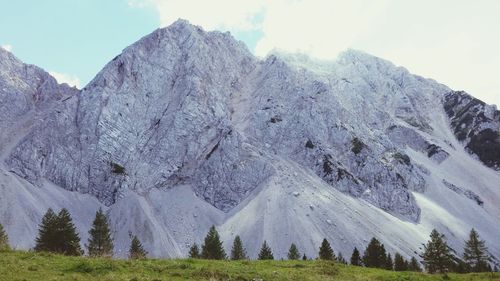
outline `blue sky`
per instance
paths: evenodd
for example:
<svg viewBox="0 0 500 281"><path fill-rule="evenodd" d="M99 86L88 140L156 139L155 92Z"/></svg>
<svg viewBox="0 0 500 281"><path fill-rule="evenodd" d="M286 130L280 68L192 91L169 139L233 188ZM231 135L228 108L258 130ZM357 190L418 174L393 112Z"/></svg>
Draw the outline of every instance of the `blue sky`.
<svg viewBox="0 0 500 281"><path fill-rule="evenodd" d="M256 55L262 57L275 48L291 52L301 52L318 58L332 60L342 51L348 48L355 48L386 59L409 69L413 73L432 78L457 90L464 90L489 103L500 105L500 80L497 73L500 68L500 1L494 0L418 0L218 0L9 0L0 0L0 46L11 51L24 62L37 65L52 73L59 81L78 83L81 88L94 77L101 68L124 48L157 28L166 26L179 18L183 18L208 30L230 31L236 38L245 42Z"/></svg>
<svg viewBox="0 0 500 281"><path fill-rule="evenodd" d="M101 68L124 48L159 26L159 20L154 10L150 9L136 9L129 6L126 1L90 0L69 1L65 0L50 0L38 1L18 0L14 1L0 0L0 45L10 45L14 54L23 61L40 66L49 71L54 71L76 76L82 81L83 85L94 77Z"/></svg>

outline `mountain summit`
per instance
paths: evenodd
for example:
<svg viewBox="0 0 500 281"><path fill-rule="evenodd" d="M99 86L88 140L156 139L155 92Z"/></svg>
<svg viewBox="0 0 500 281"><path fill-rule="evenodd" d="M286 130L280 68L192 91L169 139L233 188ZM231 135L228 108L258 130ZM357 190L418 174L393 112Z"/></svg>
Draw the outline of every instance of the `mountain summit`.
<svg viewBox="0 0 500 281"><path fill-rule="evenodd" d="M321 240L327 237L336 251L350 253L354 247L363 248L374 235L390 249L412 256L434 227L446 234L457 251L472 226L488 241L491 253L500 258L500 245L497 240L500 230L500 154L500 111L462 92L456 92L434 81L410 74L407 70L382 59L354 50L343 52L336 61L325 62L294 54L272 54L262 60L254 57L242 43L233 39L229 33L208 32L182 19L168 27L157 30L128 47L104 67L90 83L81 90L58 85L52 77L36 67L24 65L5 52L0 55L0 129L13 133L3 137L0 173L0 218L16 247L32 247L37 225L45 208L69 208L84 242L93 212L100 207L107 211L115 237L118 257L126 255L129 233L137 234L149 253L155 256L185 256L191 244L200 241L211 224L217 225L227 248L236 234L245 241L251 257L255 257L260 244L266 239L277 257L284 257L292 241L309 256L314 256Z"/></svg>

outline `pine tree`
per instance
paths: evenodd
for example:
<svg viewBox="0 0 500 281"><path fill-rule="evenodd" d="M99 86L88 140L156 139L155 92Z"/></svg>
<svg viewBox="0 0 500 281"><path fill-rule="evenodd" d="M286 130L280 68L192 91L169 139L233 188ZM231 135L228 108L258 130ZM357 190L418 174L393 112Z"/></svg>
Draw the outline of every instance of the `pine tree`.
<svg viewBox="0 0 500 281"><path fill-rule="evenodd" d="M287 256L289 260L298 260L300 258L300 254L297 247L294 243L292 243L289 249L289 251Z"/></svg>
<svg viewBox="0 0 500 281"><path fill-rule="evenodd" d="M362 265L361 257L360 256L359 250L355 247L351 256L351 257L350 261L351 265L360 266Z"/></svg>
<svg viewBox="0 0 500 281"><path fill-rule="evenodd" d="M204 244L202 246L202 252L201 257L204 259L208 259L221 260L226 259L226 254L221 242L220 237L214 225L212 225L204 240Z"/></svg>
<svg viewBox="0 0 500 281"><path fill-rule="evenodd" d="M136 235L133 235L132 237L131 244L129 250L129 258L132 259L142 259L146 258L147 253L143 247L142 243L140 241Z"/></svg>
<svg viewBox="0 0 500 281"><path fill-rule="evenodd" d="M194 259L198 259L200 258L200 254L198 245L195 242L191 247L189 251L189 257Z"/></svg>
<svg viewBox="0 0 500 281"><path fill-rule="evenodd" d="M472 272L483 272L488 271L488 264L489 256L487 251L487 247L485 245L485 241L480 239L478 233L473 229L472 229L469 236L469 240L465 242L464 255L464 260L465 262Z"/></svg>
<svg viewBox="0 0 500 281"><path fill-rule="evenodd" d="M422 270L419 263L415 257L412 257L410 262L408 266L408 270L417 272L421 272Z"/></svg>
<svg viewBox="0 0 500 281"><path fill-rule="evenodd" d="M103 212L101 207L96 213L93 225L89 232L90 238L89 236L87 248L89 256L94 257L102 256L111 257L113 254L113 242L111 238L110 230L107 219Z"/></svg>
<svg viewBox="0 0 500 281"><path fill-rule="evenodd" d="M258 257L259 260L273 260L274 258L271 248L268 245L266 241L265 240L262 246L259 254Z"/></svg>
<svg viewBox="0 0 500 281"><path fill-rule="evenodd" d="M343 256L341 252L339 252L337 258L336 257L337 262L341 263L342 264L346 264L347 266L347 262Z"/></svg>
<svg viewBox="0 0 500 281"><path fill-rule="evenodd" d="M319 249L319 258L323 260L335 260L335 256L334 252L329 243L326 239L324 239Z"/></svg>
<svg viewBox="0 0 500 281"><path fill-rule="evenodd" d="M401 254L397 253L396 252L394 259L394 270L397 271L407 271L408 269L408 264L407 262Z"/></svg>
<svg viewBox="0 0 500 281"><path fill-rule="evenodd" d="M232 249L231 250L231 260L241 260L248 259L246 252L246 250L243 246L242 240L241 239L239 235L237 235L234 240Z"/></svg>
<svg viewBox="0 0 500 281"><path fill-rule="evenodd" d="M39 233L36 239L35 251L40 252L55 252L57 245L59 239L57 231L57 216L50 207L45 214L39 227Z"/></svg>
<svg viewBox="0 0 500 281"><path fill-rule="evenodd" d="M80 246L80 239L75 227L72 221L70 214L67 209L63 208L59 213L57 217L57 228L59 241L58 246L57 252L66 255L77 256L82 254L83 252Z"/></svg>
<svg viewBox="0 0 500 281"><path fill-rule="evenodd" d="M376 238L372 238L364 253L363 258L363 263L366 267L383 268L385 267L386 263L386 257L385 248Z"/></svg>
<svg viewBox="0 0 500 281"><path fill-rule="evenodd" d="M8 242L8 237L4 229L2 224L0 224L0 252L5 251L9 251L10 249L9 240Z"/></svg>
<svg viewBox="0 0 500 281"><path fill-rule="evenodd" d="M440 234L435 228L431 233L430 237L431 239L424 247L424 252L422 256L424 265L426 269L429 273L433 273L438 272L443 273L447 271L451 263L451 257L449 248L445 240L444 235Z"/></svg>
<svg viewBox="0 0 500 281"><path fill-rule="evenodd" d="M390 253L388 253L386 259L384 268L387 270L391 270L395 269L392 267L394 267L392 258Z"/></svg>
<svg viewBox="0 0 500 281"><path fill-rule="evenodd" d="M305 253L304 253L302 257L303 262L304 261L308 260L308 259Z"/></svg>

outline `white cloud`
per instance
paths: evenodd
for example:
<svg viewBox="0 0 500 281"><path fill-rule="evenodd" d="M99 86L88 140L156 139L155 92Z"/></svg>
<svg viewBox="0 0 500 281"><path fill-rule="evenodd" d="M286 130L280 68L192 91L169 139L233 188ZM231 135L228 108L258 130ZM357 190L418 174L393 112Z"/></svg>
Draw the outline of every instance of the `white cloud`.
<svg viewBox="0 0 500 281"><path fill-rule="evenodd" d="M13 49L12 45L8 44L3 44L5 45L1 45L0 47L9 52L12 52L12 47Z"/></svg>
<svg viewBox="0 0 500 281"><path fill-rule="evenodd" d="M184 18L209 30L217 29L234 31L249 30L260 30L264 35L257 43L255 51L257 55L264 56L271 50L275 48L291 52L302 51L319 58L334 59L340 51L350 48L356 48L392 61L396 64L404 66L414 73L433 78L455 89L462 89L489 103L494 103L500 106L500 79L497 78L500 67L500 36L498 36L500 1L492 0L473 1L459 0L423 0L419 1L401 0L254 0L220 0L206 1L184 0L130 0L130 5L154 7L158 13L162 26L168 25L178 18Z"/></svg>
<svg viewBox="0 0 500 281"><path fill-rule="evenodd" d="M49 71L49 74L53 76L58 82L59 83L65 83L71 86L75 86L78 88L80 88L80 83L81 83L80 79L76 76L74 75L57 72L53 71Z"/></svg>
<svg viewBox="0 0 500 281"><path fill-rule="evenodd" d="M165 26L169 25L179 18L190 20L194 24L203 26L206 30L221 29L230 29L245 30L254 29L258 27L253 20L255 15L262 11L264 4L264 0L243 1L227 0L213 0L209 1L189 0L129 0L128 5L134 7L138 7L153 6L157 11L160 18L161 26Z"/></svg>

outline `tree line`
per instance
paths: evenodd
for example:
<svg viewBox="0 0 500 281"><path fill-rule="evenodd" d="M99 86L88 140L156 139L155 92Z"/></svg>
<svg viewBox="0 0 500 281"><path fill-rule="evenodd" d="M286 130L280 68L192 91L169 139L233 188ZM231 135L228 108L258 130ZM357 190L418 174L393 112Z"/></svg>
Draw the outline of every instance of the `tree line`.
<svg viewBox="0 0 500 281"><path fill-rule="evenodd" d="M485 243L474 229L470 230L469 238L465 243L463 257L458 257L452 249L448 246L444 235L434 229L430 235L430 240L423 246L424 250L420 257L425 270L430 273L460 272L459 273L497 271L496 265L493 270L490 264L492 260ZM373 236L363 254L355 247L348 262L340 252L336 255L327 239L323 239L319 249L317 259L340 262L339 263L398 271L422 271L420 264L415 256L407 261L402 254L396 252L393 256L385 250L385 246ZM50 207L42 219L34 250L38 252L52 252L60 254L76 256L83 255L78 234L67 209L61 209L57 215ZM195 242L189 249L189 258L221 260L227 259L236 260L244 260L249 258L240 236L235 236L229 257L227 255L215 226L211 226L200 248ZM108 220L100 208L96 213L89 234L89 238L85 246L90 257L112 257L114 247ZM137 236L130 234L129 259L136 259L146 258L148 254ZM287 254L288 260L309 260L305 253L301 254L296 244L292 243ZM274 256L271 248L268 243L264 240L258 255L258 260L273 260ZM0 223L0 251L8 251L10 248L7 235Z"/></svg>
<svg viewBox="0 0 500 281"><path fill-rule="evenodd" d="M492 261L484 241L480 239L478 234L473 228L469 235L469 239L465 242L463 259L453 254L453 250L447 245L444 235L434 229L431 233L430 239L424 246L424 251L420 256L425 269L428 273L435 273L456 272L460 273L475 272L489 272L493 271L490 264ZM350 265L401 271L423 271L416 257L406 260L402 254L396 252L393 257L386 251L385 246L373 236L362 256L356 246L353 250L350 260ZM191 246L189 253L189 258L206 259L228 259L216 228L212 226L204 240L201 251L196 243ZM336 261L347 265L348 263L340 252L336 255L327 239L323 239L318 252L318 259ZM234 260L249 259L240 237L237 235L234 239L229 259ZM264 241L258 255L258 260L273 260L274 256L272 250L266 241ZM292 242L287 255L288 260L299 260L301 255L296 245ZM301 259L308 260L307 256L303 254ZM494 271L498 271L495 265Z"/></svg>

